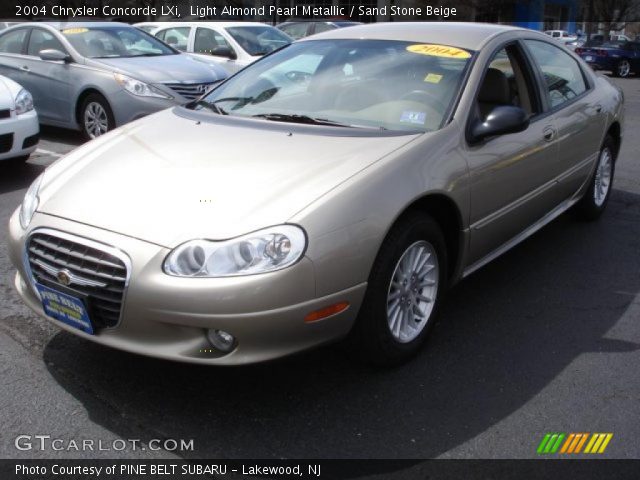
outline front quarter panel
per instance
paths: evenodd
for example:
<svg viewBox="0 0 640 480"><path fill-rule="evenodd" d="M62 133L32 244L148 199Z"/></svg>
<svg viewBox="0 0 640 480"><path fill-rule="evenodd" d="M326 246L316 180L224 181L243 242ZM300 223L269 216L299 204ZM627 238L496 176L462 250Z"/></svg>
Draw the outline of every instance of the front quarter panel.
<svg viewBox="0 0 640 480"><path fill-rule="evenodd" d="M310 239L306 256L314 263L316 275L316 291L318 296L326 295L367 281L372 266L381 244L394 223L407 208L419 199L429 194L445 195L454 201L461 213L463 219L468 217L468 204L467 165L458 148L461 132L458 124L454 122L439 131L418 136L411 142L355 175L292 217L289 221L303 225Z"/></svg>

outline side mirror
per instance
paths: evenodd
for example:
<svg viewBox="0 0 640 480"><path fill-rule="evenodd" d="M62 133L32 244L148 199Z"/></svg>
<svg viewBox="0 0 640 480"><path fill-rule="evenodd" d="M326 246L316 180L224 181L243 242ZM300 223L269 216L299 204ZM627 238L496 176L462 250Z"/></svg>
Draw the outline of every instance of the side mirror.
<svg viewBox="0 0 640 480"><path fill-rule="evenodd" d="M472 126L469 139L471 143L477 143L488 137L493 136L520 132L526 130L529 124L529 118L527 114L523 109L517 106L496 106L487 116L484 121L478 121Z"/></svg>
<svg viewBox="0 0 640 480"><path fill-rule="evenodd" d="M47 61L59 61L68 62L72 59L68 54L56 49L46 49L40 51L39 54L40 59Z"/></svg>
<svg viewBox="0 0 640 480"><path fill-rule="evenodd" d="M238 59L237 58L237 54L231 48L227 47L217 47L211 51L211 55L214 56L218 56L228 58L232 60Z"/></svg>

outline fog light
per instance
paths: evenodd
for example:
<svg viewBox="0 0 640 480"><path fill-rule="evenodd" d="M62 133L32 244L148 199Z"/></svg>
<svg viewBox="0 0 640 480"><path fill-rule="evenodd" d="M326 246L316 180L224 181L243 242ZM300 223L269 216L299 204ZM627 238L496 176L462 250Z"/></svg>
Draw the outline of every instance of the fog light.
<svg viewBox="0 0 640 480"><path fill-rule="evenodd" d="M226 353L230 352L234 348L236 344L234 336L227 332L220 330L215 329L211 329L207 331L207 337L212 346L218 350L222 352Z"/></svg>

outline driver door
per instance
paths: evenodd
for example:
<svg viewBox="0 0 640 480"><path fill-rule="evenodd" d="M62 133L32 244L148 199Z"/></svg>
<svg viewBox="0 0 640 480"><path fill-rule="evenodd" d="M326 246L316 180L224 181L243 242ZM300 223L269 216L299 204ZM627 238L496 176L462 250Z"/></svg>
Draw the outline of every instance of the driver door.
<svg viewBox="0 0 640 480"><path fill-rule="evenodd" d="M40 50L53 49L68 53L60 41L49 31L39 28L33 28L28 41L27 54L22 63L23 74L23 86L30 91L33 97L35 107L41 119L57 122L68 123L72 122L71 93L72 64L61 61L44 61L39 56Z"/></svg>
<svg viewBox="0 0 640 480"><path fill-rule="evenodd" d="M513 42L499 49L485 68L484 78L477 93L475 109L470 120L470 125L485 118L495 106L511 105L523 108L530 116L530 123L527 129L521 132L491 137L476 145L469 145L466 152L470 171L470 266L489 255L502 245L517 236L551 210L559 201L555 178L557 174L555 167L558 151L556 130L552 117L544 115L536 80L519 43Z"/></svg>

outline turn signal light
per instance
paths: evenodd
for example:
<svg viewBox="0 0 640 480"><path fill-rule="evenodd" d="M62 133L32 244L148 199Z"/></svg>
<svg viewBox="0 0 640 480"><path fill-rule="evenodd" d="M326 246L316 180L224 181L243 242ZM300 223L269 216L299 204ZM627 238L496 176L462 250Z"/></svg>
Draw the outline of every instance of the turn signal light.
<svg viewBox="0 0 640 480"><path fill-rule="evenodd" d="M346 310L349 306L349 302L341 302L330 306L310 313L305 317L304 321L308 323L317 321Z"/></svg>

